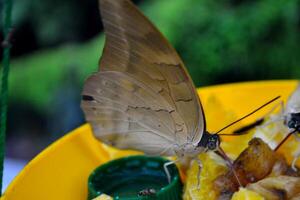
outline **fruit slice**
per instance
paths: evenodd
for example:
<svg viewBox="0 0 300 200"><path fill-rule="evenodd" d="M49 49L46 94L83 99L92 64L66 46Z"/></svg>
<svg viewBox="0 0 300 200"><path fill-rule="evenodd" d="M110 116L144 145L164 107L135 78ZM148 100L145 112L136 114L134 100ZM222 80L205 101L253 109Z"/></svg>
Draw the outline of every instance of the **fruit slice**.
<svg viewBox="0 0 300 200"><path fill-rule="evenodd" d="M194 161L191 166L189 170L187 172L187 179L185 187L184 198L182 199L187 200L205 200L209 199L211 200L215 199L216 195L216 194L213 189L213 181L216 177L225 172L226 168L224 162L219 156L212 152L208 152L210 153L206 153L200 154L199 158L201 161L203 165L200 175L200 183L198 187L198 172L199 170L198 163Z"/></svg>
<svg viewBox="0 0 300 200"><path fill-rule="evenodd" d="M93 199L94 200L113 200L113 198L107 195L103 194L101 194L101 195Z"/></svg>
<svg viewBox="0 0 300 200"><path fill-rule="evenodd" d="M248 190L244 188L241 188L238 192L234 193L234 194L231 200L264 200L264 198L255 192Z"/></svg>

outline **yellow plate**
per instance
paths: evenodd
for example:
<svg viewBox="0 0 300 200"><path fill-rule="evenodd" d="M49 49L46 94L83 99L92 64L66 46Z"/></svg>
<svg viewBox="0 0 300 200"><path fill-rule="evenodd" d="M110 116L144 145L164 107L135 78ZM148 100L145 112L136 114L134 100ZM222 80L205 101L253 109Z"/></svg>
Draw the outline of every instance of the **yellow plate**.
<svg viewBox="0 0 300 200"><path fill-rule="evenodd" d="M138 152L130 151L120 151L106 146L100 143L93 138L91 131L90 126L86 124L71 132L51 145L31 161L14 180L8 187L1 200L54 200L85 200L87 196L87 179L91 171L99 165L111 159L130 154L135 154ZM218 120L218 114L220 109L225 110L229 117L227 118L238 118L278 95L282 96L284 101L296 87L297 81L269 81L251 82L213 86L201 88L199 92L203 106L206 114L208 131L216 131L228 122ZM252 121L267 111L265 110L245 120L245 123ZM209 106L210 102L214 102L215 107ZM208 110L205 109L207 107L211 108Z"/></svg>

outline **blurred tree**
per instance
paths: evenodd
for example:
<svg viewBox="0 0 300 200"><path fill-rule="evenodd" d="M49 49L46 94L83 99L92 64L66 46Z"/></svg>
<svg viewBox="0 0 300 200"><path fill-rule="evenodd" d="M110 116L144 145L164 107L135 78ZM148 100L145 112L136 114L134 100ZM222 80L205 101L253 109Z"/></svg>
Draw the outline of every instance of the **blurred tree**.
<svg viewBox="0 0 300 200"><path fill-rule="evenodd" d="M15 30L14 31L14 47L12 53L13 56L20 56L42 48L47 48L56 46L63 43L78 42L83 42L97 35L102 29L98 8L98 4L97 0L66 0L62 1L56 0L46 0L42 1L36 0L15 0L14 3L15 4L14 8L13 17ZM134 2L138 2L141 0L134 0ZM0 2L0 8L1 6L1 0Z"/></svg>
<svg viewBox="0 0 300 200"><path fill-rule="evenodd" d="M37 38L38 44L42 46L49 45L53 45L64 42L74 42L85 40L94 36L101 30L101 26L99 24L100 17L99 17L97 1L93 0L66 0L62 1L56 0L46 0L42 1L36 0L29 0L25 1L21 0L15 0L14 17L15 24L18 28L23 22L32 27L34 34Z"/></svg>
<svg viewBox="0 0 300 200"><path fill-rule="evenodd" d="M177 0L173 0L171 5L168 0L162 0L155 3L151 1L151 16L168 36L184 60L197 86L202 85L230 82L265 79L300 78L300 45L300 1L298 0L279 0L275 1L269 0L252 1L244 0L191 0L185 1Z"/></svg>

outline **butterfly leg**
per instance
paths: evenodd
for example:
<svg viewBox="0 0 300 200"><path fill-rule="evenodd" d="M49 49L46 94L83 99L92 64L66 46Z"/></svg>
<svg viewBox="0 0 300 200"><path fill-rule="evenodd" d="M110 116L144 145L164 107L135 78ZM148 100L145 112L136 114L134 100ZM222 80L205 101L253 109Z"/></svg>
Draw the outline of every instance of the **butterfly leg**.
<svg viewBox="0 0 300 200"><path fill-rule="evenodd" d="M176 160L174 161L166 162L164 165L164 170L167 176L168 182L169 184L171 181L171 177L170 173L168 169L168 166L173 164L178 161Z"/></svg>
<svg viewBox="0 0 300 200"><path fill-rule="evenodd" d="M298 152L294 157L293 162L292 160L292 165L291 165L293 170L295 171L299 171L298 170L296 166L296 164L300 156L300 152Z"/></svg>

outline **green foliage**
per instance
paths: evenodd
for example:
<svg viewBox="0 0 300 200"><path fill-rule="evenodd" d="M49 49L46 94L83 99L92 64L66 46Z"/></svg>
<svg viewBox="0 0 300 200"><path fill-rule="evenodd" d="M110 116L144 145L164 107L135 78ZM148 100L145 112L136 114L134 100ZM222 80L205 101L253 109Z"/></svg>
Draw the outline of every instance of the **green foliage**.
<svg viewBox="0 0 300 200"><path fill-rule="evenodd" d="M96 22L90 20L92 16L98 16L97 4L97 0L62 0L64 1L56 0L42 0L44 1L36 0L15 0L14 2L13 19L15 27L19 27L24 24L33 28L34 34L39 45L43 46L56 44L58 43L65 42L80 41L89 30L87 24ZM96 30L100 30L97 26L100 22L94 25Z"/></svg>
<svg viewBox="0 0 300 200"><path fill-rule="evenodd" d="M203 85L227 82L263 79L300 78L300 34L300 0L279 0L275 1L271 0L251 1L242 0L238 1L228 0L190 0L186 1L178 0L172 0L172 4L167 0L161 0L153 4L152 10L158 11L151 15L165 31L184 60L197 86Z"/></svg>
<svg viewBox="0 0 300 200"><path fill-rule="evenodd" d="M57 89L62 85L65 80L66 73L71 73L70 70L75 71L79 78L81 83L91 73L97 69L98 58L101 53L103 46L104 38L101 36L83 45L65 45L54 49L37 52L29 56L28 56L14 60L11 65L10 84L10 97L11 101L21 101L25 102L29 105L41 110L46 109L52 109L48 107L51 100L51 98Z"/></svg>
<svg viewBox="0 0 300 200"><path fill-rule="evenodd" d="M197 86L227 82L264 79L300 78L300 33L300 0L259 0L253 1L239 0L149 0L142 3L142 9L166 36L176 48L186 64ZM103 37L101 36L85 44L67 45L49 50L41 51L25 57L14 60L12 64L12 68L10 89L13 100L20 100L28 102L41 109L47 107L49 100L55 89L61 85L65 74L70 72L70 67L78 72L81 82L90 73L96 70L98 60L103 44ZM47 33L47 18L44 22L38 23L41 29ZM64 34L60 27L56 33ZM55 19L57 24L62 17Z"/></svg>

